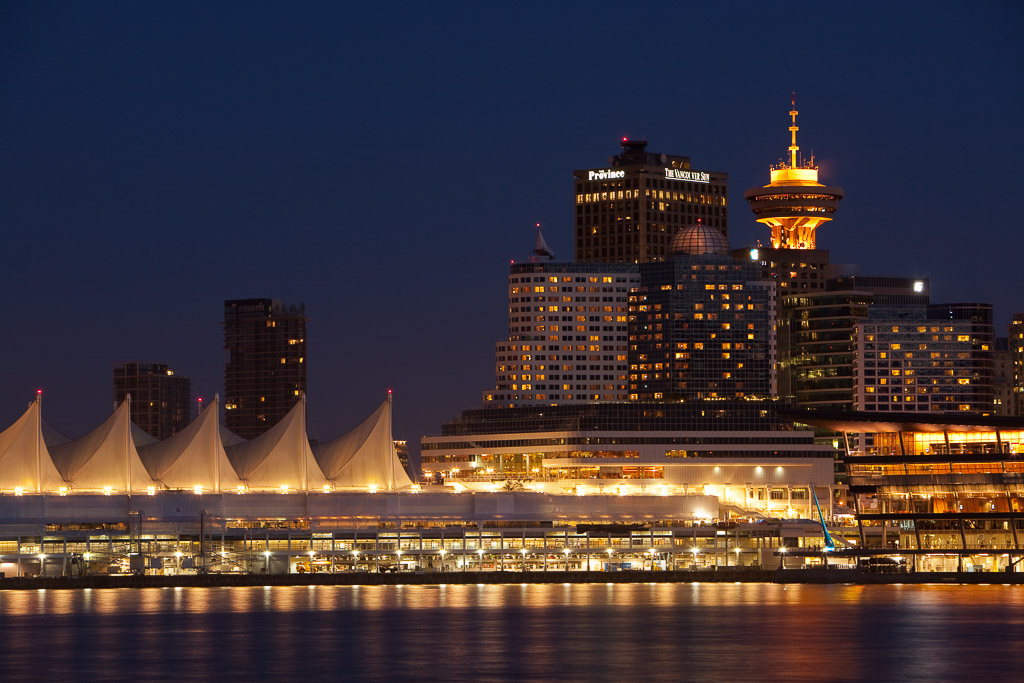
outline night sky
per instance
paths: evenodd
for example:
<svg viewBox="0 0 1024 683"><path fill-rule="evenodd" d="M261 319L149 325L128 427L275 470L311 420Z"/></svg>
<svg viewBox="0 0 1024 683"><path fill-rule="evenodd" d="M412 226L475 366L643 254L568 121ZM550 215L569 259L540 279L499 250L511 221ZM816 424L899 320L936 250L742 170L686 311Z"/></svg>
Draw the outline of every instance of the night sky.
<svg viewBox="0 0 1024 683"><path fill-rule="evenodd" d="M768 168L786 153L790 91L797 91L801 150L815 152L825 181L847 191L835 220L819 230L818 244L838 263L861 263L861 274L931 276L933 301L994 302L999 336L1013 312L1024 311L1020 193L1024 183L1024 14L1017 3L557 3L368 5L353 10L347 3L20 3L0 5L0 229L3 235L0 423L16 420L39 386L45 390L44 416L59 429L79 437L110 414L112 363L127 360L170 363L204 397L223 391L222 306L225 298L269 297L305 303L309 318L309 434L332 439L364 419L392 387L395 393L395 437L417 442L493 386L493 344L506 334L508 263L532 249L537 221L559 258L572 259L572 170L605 165L623 135L648 139L651 151L691 156L693 168L730 173L730 240L735 248L768 238L743 201L743 190L768 183Z"/></svg>

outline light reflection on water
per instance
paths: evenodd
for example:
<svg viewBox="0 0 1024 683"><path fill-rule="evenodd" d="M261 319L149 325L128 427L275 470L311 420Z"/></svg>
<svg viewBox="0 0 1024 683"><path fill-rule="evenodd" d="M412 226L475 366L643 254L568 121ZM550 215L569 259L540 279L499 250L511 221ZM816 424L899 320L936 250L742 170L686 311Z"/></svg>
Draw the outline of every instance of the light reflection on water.
<svg viewBox="0 0 1024 683"><path fill-rule="evenodd" d="M762 584L515 584L489 585L202 588L0 591L0 663L4 680L62 678L166 680L174 678L340 676L369 680L559 679L846 680L928 680L962 678L1012 679L1024 664L1024 588L1007 586L814 586Z"/></svg>

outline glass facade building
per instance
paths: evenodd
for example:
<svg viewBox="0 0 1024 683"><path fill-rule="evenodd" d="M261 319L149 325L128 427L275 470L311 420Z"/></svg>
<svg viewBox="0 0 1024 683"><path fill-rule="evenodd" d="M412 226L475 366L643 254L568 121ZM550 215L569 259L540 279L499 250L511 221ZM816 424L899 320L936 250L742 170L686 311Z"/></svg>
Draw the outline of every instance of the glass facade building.
<svg viewBox="0 0 1024 683"><path fill-rule="evenodd" d="M629 387L631 400L677 400L681 398L734 398L746 396L769 396L775 394L774 284L759 280L759 269L752 262L707 253L671 255L665 262L642 264L640 268L640 286L630 297Z"/></svg>

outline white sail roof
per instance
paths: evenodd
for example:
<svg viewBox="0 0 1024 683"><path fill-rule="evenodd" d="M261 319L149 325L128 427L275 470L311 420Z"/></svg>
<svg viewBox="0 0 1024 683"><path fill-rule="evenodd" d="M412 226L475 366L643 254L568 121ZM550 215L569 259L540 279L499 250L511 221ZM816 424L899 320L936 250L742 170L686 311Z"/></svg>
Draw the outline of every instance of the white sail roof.
<svg viewBox="0 0 1024 683"><path fill-rule="evenodd" d="M206 407L195 420L184 429L167 439L137 448L140 458L154 480L171 489L194 489L198 486L207 491L217 491L235 488L240 482L226 455L222 443L221 427L218 422L218 407L219 397L215 396L212 404Z"/></svg>
<svg viewBox="0 0 1024 683"><path fill-rule="evenodd" d="M140 459L133 442L132 425L129 414L130 398L121 404L105 422L85 436L72 442L50 448L51 456L57 469L65 480L71 482L72 488L99 490L109 488L115 491L144 490L154 485Z"/></svg>
<svg viewBox="0 0 1024 683"><path fill-rule="evenodd" d="M305 490L319 488L328 483L311 452L305 429L305 400L303 399L276 425L258 437L240 444L226 448L227 456L242 482L251 488Z"/></svg>
<svg viewBox="0 0 1024 683"><path fill-rule="evenodd" d="M19 488L26 492L53 491L66 484L49 456L43 436L41 413L41 403L38 397L29 406L25 413L11 426L0 434L0 490L11 490Z"/></svg>
<svg viewBox="0 0 1024 683"><path fill-rule="evenodd" d="M348 433L331 441L314 446L313 451L318 463L329 480L339 487L377 487L384 490L391 490L411 486L412 482L397 456L392 435L391 399L390 395L369 418Z"/></svg>

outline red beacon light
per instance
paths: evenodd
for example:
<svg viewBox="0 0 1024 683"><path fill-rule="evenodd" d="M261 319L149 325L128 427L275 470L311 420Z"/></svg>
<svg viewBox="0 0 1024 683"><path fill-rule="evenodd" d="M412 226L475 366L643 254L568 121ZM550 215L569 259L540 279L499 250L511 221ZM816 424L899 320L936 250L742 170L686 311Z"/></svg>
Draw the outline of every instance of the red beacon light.
<svg viewBox="0 0 1024 683"><path fill-rule="evenodd" d="M37 389L37 395L41 395L42 393L42 389Z"/></svg>

